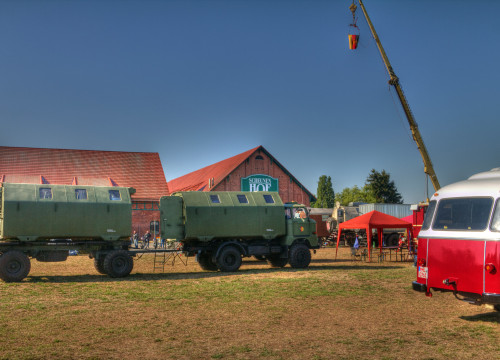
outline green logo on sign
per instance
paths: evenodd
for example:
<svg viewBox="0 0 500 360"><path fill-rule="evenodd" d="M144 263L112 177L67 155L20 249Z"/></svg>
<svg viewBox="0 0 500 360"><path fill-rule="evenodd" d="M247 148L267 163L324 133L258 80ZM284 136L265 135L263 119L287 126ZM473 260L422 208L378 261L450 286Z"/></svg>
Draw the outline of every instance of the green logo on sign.
<svg viewBox="0 0 500 360"><path fill-rule="evenodd" d="M260 174L255 174L245 178L241 178L241 191L257 192L258 191L267 191L278 192L279 189L278 184L278 179L272 178L271 176Z"/></svg>

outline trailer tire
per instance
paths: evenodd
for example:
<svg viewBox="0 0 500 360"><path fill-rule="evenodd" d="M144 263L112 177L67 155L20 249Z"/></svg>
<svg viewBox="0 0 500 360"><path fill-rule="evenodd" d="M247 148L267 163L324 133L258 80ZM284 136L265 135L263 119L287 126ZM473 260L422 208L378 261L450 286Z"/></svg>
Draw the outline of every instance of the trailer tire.
<svg viewBox="0 0 500 360"><path fill-rule="evenodd" d="M29 273L31 266L30 260L28 256L24 253L20 251L15 250L11 250L4 253L0 256L0 278L6 282L19 282L23 280Z"/></svg>
<svg viewBox="0 0 500 360"><path fill-rule="evenodd" d="M228 245L222 249L217 257L216 262L218 268L223 272L233 272L237 271L240 267L242 263L242 259L240 250L234 246Z"/></svg>
<svg viewBox="0 0 500 360"><path fill-rule="evenodd" d="M201 252L203 253L198 253L196 256L196 260L199 264L202 269L206 271L217 271L218 269L217 264L215 264L212 260L212 256L211 254L206 252Z"/></svg>
<svg viewBox="0 0 500 360"><path fill-rule="evenodd" d="M495 306L494 304L494 309L499 312L500 312L500 304L496 304Z"/></svg>
<svg viewBox="0 0 500 360"><path fill-rule="evenodd" d="M281 268L285 267L288 262L288 259L286 258L281 258L280 255L273 255L266 257L268 262L272 268Z"/></svg>
<svg viewBox="0 0 500 360"><path fill-rule="evenodd" d="M133 268L133 259L126 250L114 250L107 254L104 259L103 266L103 271L111 277L116 278L125 277L129 275Z"/></svg>
<svg viewBox="0 0 500 360"><path fill-rule="evenodd" d="M103 274L104 274L105 276L106 272L104 268L104 261L105 257L103 256L102 256L98 259L99 258L94 258L94 266L98 273Z"/></svg>
<svg viewBox="0 0 500 360"><path fill-rule="evenodd" d="M291 247L289 255L289 261L292 268L304 268L308 267L311 261L311 254L309 248L304 244L296 244Z"/></svg>

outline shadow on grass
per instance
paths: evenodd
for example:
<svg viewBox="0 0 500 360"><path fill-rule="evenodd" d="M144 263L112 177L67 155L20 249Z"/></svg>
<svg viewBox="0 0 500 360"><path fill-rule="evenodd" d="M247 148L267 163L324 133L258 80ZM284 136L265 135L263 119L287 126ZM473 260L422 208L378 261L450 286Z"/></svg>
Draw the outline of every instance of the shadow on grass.
<svg viewBox="0 0 500 360"><path fill-rule="evenodd" d="M460 316L460 319L473 322L488 322L500 324L500 312L494 311L493 312L468 316Z"/></svg>
<svg viewBox="0 0 500 360"><path fill-rule="evenodd" d="M403 268L400 266L374 266L343 265L339 266L311 266L305 269L281 268L251 269L241 269L236 272L201 272L149 273L134 273L124 278L112 278L105 275L91 274L56 276L28 276L23 283L80 283L119 282L124 281L129 282L151 280L175 280L198 279L212 278L237 277L256 274L285 273L310 272L330 270L335 271L376 270L389 270Z"/></svg>

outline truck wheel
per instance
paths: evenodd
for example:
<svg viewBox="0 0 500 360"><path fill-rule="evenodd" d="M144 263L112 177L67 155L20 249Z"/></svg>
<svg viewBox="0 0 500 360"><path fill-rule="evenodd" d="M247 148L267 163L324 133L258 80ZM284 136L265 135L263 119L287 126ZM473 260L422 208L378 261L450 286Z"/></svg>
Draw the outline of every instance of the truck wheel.
<svg viewBox="0 0 500 360"><path fill-rule="evenodd" d="M206 252L202 252L202 253L196 255L196 260L199 264L202 269L208 271L217 271L218 269L217 264L215 264L212 260L212 256L211 254Z"/></svg>
<svg viewBox="0 0 500 360"><path fill-rule="evenodd" d="M98 273L99 272L101 274L106 274L106 272L104 268L104 261L105 257L103 256L102 255L99 259L95 258L94 259L94 266Z"/></svg>
<svg viewBox="0 0 500 360"><path fill-rule="evenodd" d="M286 258L281 258L280 255L274 255L266 257L268 262L272 268L283 268L288 263L288 259Z"/></svg>
<svg viewBox="0 0 500 360"><path fill-rule="evenodd" d="M222 249L217 258L217 267L223 272L232 272L236 271L240 268L242 261L241 253L236 247L232 246L227 246Z"/></svg>
<svg viewBox="0 0 500 360"><path fill-rule="evenodd" d="M104 259L103 266L103 271L111 277L115 278L124 277L129 275L133 268L133 260L126 250L114 250L106 255Z"/></svg>
<svg viewBox="0 0 500 360"><path fill-rule="evenodd" d="M311 254L309 248L304 244L296 244L291 247L289 255L289 261L292 268L306 268L310 264L311 258Z"/></svg>
<svg viewBox="0 0 500 360"><path fill-rule="evenodd" d="M29 257L24 253L20 251L15 250L11 250L4 253L0 256L0 278L6 282L19 282L23 280L29 273L31 266Z"/></svg>

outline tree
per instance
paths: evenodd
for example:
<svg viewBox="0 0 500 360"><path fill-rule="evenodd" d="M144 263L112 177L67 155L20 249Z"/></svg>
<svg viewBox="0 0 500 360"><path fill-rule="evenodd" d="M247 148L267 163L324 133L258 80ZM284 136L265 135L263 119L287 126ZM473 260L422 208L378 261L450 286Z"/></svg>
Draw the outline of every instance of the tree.
<svg viewBox="0 0 500 360"><path fill-rule="evenodd" d="M373 195L377 203L392 203L401 204L403 203L403 199L401 195L398 191L394 182L395 181L390 180L390 174L383 170L379 172L374 169L372 169L366 180L366 186Z"/></svg>
<svg viewBox="0 0 500 360"><path fill-rule="evenodd" d="M369 189L366 185L361 189L356 185L350 188L344 188L341 192L336 194L335 200L339 202L344 206L348 206L352 202L358 202L371 203L375 202L375 198L370 188Z"/></svg>
<svg viewBox="0 0 500 360"><path fill-rule="evenodd" d="M331 178L330 176L322 175L319 179L318 183L317 194L317 201L312 204L311 203L312 207L319 208L333 208L335 203L335 195L332 184Z"/></svg>

